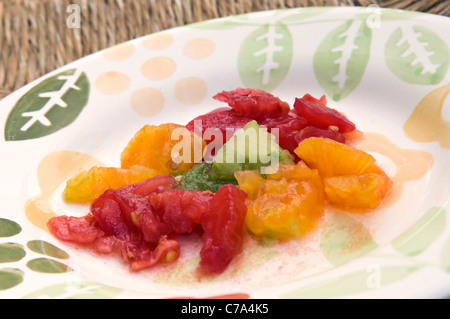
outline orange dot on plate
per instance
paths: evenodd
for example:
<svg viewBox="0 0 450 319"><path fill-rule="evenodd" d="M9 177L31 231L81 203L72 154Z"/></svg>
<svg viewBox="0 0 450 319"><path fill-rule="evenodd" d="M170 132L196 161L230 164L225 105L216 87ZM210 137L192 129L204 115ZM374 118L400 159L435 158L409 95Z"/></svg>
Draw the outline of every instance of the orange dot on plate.
<svg viewBox="0 0 450 319"><path fill-rule="evenodd" d="M131 83L131 79L125 73L113 71L109 71L99 75L95 81L95 85L96 89L105 94L110 95L116 94L120 93L124 91L129 87Z"/></svg>
<svg viewBox="0 0 450 319"><path fill-rule="evenodd" d="M156 115L162 110L164 106L165 100L164 96L160 90L153 88L147 87L149 88L144 88L134 91L131 97L131 105L134 111L140 115L144 117L151 117Z"/></svg>
<svg viewBox="0 0 450 319"><path fill-rule="evenodd" d="M184 104L189 105L194 105L199 103L206 97L207 91L207 87L205 81L198 77L193 76L191 77L187 77L180 80L176 82L175 87L175 96L178 100Z"/></svg>
<svg viewBox="0 0 450 319"><path fill-rule="evenodd" d="M162 56L158 56L160 57L155 57L148 60L142 64L141 69L142 74L149 80L161 80L169 78L176 70L176 64L174 60L168 57Z"/></svg>
<svg viewBox="0 0 450 319"><path fill-rule="evenodd" d="M142 44L145 48L152 50L161 50L166 48L172 44L173 40L173 36L169 33L157 33L148 36L143 39Z"/></svg>
<svg viewBox="0 0 450 319"><path fill-rule="evenodd" d="M183 49L183 51L184 55L192 59L202 59L207 57L211 55L215 50L215 44L212 40L205 38L194 38L196 39L189 40L185 45Z"/></svg>
<svg viewBox="0 0 450 319"><path fill-rule="evenodd" d="M103 57L104 57L109 60L116 61L124 60L128 58L134 53L135 49L133 45L129 43L125 43L120 45L112 47L108 49L103 52Z"/></svg>

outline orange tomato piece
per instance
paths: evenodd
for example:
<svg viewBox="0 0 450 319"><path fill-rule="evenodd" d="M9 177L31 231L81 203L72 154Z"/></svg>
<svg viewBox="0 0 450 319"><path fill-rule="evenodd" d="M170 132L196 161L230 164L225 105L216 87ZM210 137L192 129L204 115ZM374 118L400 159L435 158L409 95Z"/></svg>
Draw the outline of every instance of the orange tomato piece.
<svg viewBox="0 0 450 319"><path fill-rule="evenodd" d="M318 169L320 176L325 177L345 175L355 175L359 174L381 172L377 165L374 157L366 152L356 149L350 146L327 138L315 137L311 137L300 142L295 152L309 167Z"/></svg>
<svg viewBox="0 0 450 319"><path fill-rule="evenodd" d="M125 169L113 167L93 167L88 170L84 170L67 181L63 194L64 201L75 203L87 203L91 202L103 194L107 189L117 189L127 185L137 183L146 179L159 175L158 171L141 166L133 166L128 169Z"/></svg>
<svg viewBox="0 0 450 319"><path fill-rule="evenodd" d="M377 174L365 174L361 175L342 176L334 177L329 177L324 179L324 191L329 201L335 204L348 208L352 208L352 207L373 209L379 206L387 193L392 186L392 180L387 175Z"/></svg>
<svg viewBox="0 0 450 319"><path fill-rule="evenodd" d="M307 179L312 177L313 172L303 161L299 161L296 165L279 165L278 170L272 174L268 174L267 177L269 179L280 179L284 177L284 178L293 179Z"/></svg>
<svg viewBox="0 0 450 319"><path fill-rule="evenodd" d="M329 202L347 208L377 208L392 187L393 182L377 164L375 158L371 155L365 152L344 144L329 139L312 137L302 141L294 151L309 167L316 168L321 176L324 187L326 198Z"/></svg>
<svg viewBox="0 0 450 319"><path fill-rule="evenodd" d="M124 149L121 154L121 168L129 168L134 165L144 166L158 171L163 175L167 175L187 171L197 162L201 161L206 143L198 136L181 125L169 123L156 126L154 125L146 125L139 130ZM189 153L183 154L184 151Z"/></svg>

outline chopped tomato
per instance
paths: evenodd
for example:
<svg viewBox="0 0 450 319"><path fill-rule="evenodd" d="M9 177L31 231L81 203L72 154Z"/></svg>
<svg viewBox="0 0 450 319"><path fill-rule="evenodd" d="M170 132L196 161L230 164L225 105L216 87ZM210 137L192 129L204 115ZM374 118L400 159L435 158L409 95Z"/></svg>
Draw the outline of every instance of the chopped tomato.
<svg viewBox="0 0 450 319"><path fill-rule="evenodd" d="M281 165L276 173L267 175L266 179L261 178L259 183L254 183L259 173L255 171L247 171L237 172L236 176L240 187L251 194L248 203L248 210L246 218L246 226L251 233L258 238L267 238L284 240L301 236L314 228L319 217L324 213L324 203L323 187L318 172L307 167L301 160L295 165Z"/></svg>
<svg viewBox="0 0 450 319"><path fill-rule="evenodd" d="M240 114L256 120L276 117L289 112L290 108L289 104L283 101L269 93L258 89L238 88L232 91L224 91L214 96L215 99L226 103Z"/></svg>
<svg viewBox="0 0 450 319"><path fill-rule="evenodd" d="M298 145L296 138L296 136L300 130L307 126L307 121L295 112L291 111L276 118L267 118L262 120L257 123L265 126L268 128L268 131L278 137L278 142L281 147L291 152L291 154L296 155L293 151ZM275 132L278 131L278 134Z"/></svg>
<svg viewBox="0 0 450 319"><path fill-rule="evenodd" d="M327 104L327 99L325 95L322 95L320 99L318 99L307 93L301 98L304 100L310 101L313 102L326 106Z"/></svg>
<svg viewBox="0 0 450 319"><path fill-rule="evenodd" d="M317 169L322 179L327 200L331 203L348 208L375 208L379 206L382 201L387 195L392 186L392 181L386 174L377 164L375 158L371 155L365 152L344 144L325 138L319 138L314 137L303 140L295 151L299 157L307 163L309 167Z"/></svg>
<svg viewBox="0 0 450 319"><path fill-rule="evenodd" d="M166 175L188 171L196 162L201 161L203 149L207 145L198 137L181 125L170 123L158 125L146 125L139 130L128 143L121 153L121 167L126 169L136 165L143 166L155 170L161 175ZM185 161L182 154L172 154L173 149L180 141L184 136L185 132L189 137L190 155ZM182 158L179 163L173 156Z"/></svg>
<svg viewBox="0 0 450 319"><path fill-rule="evenodd" d="M303 140L310 137L319 137L328 138L336 141L341 143L345 143L346 140L345 135L335 130L329 129L324 129L318 128L314 126L306 126L306 127L300 130L295 136L295 140L298 147L298 143L299 143Z"/></svg>
<svg viewBox="0 0 450 319"><path fill-rule="evenodd" d="M87 215L82 217L68 216L63 215L63 216L56 217L49 220L47 224L50 232L55 236L61 240L75 242L81 244L86 244L93 243L98 237L104 235L103 231L94 226L94 220L92 215Z"/></svg>
<svg viewBox="0 0 450 319"><path fill-rule="evenodd" d="M220 273L225 270L233 258L241 249L243 241L244 224L247 208L245 203L246 193L234 185L229 184L221 186L210 202L210 209L208 213L203 216L202 226L204 231L202 238L204 245L200 253L201 260L200 267L202 271L210 273Z"/></svg>
<svg viewBox="0 0 450 319"><path fill-rule="evenodd" d="M199 116L190 121L185 127L194 133L195 124L201 125L201 134L207 144L214 142L214 136L215 134L220 133L223 138L222 143L223 144L231 137L236 130L243 127L252 120L251 118L244 116L238 113L233 109L229 107L223 107ZM209 136L204 136L205 130L209 130ZM215 141L216 143L221 141Z"/></svg>
<svg viewBox="0 0 450 319"><path fill-rule="evenodd" d="M222 146L224 144L229 140L236 130L244 127L249 122L253 120L238 113L233 109L229 107L224 107L212 111L203 115L198 116L187 124L186 128L195 133L200 134L207 145L207 150L205 153L205 158L210 160ZM194 131L199 129L199 132Z"/></svg>
<svg viewBox="0 0 450 319"><path fill-rule="evenodd" d="M191 233L196 226L202 227L204 247L201 252L201 261L200 266L203 271L217 273L224 271L232 259L241 250L244 221L247 209L245 205L246 194L236 186L229 184L220 187L217 193L194 191L172 188L176 185L175 178L168 176L158 176L136 184L128 185L116 190L109 189L93 202L89 213L83 217L58 216L49 220L48 227L51 233L59 239L80 244L89 244L99 253L106 254L116 252L124 261L128 262L132 271L138 271L160 262L172 262L178 257L180 248L176 241L168 237L174 234Z"/></svg>
<svg viewBox="0 0 450 319"><path fill-rule="evenodd" d="M104 192L109 189L117 189L127 185L139 182L158 175L158 171L142 166L133 166L128 169L113 167L93 167L88 170L84 170L67 181L63 194L64 198L67 202L78 203L89 203L96 199Z"/></svg>
<svg viewBox="0 0 450 319"><path fill-rule="evenodd" d="M296 98L294 105L294 108L301 116L305 118L308 123L319 128L327 129L331 126L337 127L341 133L349 132L355 130L356 127L354 123L347 119L347 117L338 111L336 110L316 102L309 100Z"/></svg>

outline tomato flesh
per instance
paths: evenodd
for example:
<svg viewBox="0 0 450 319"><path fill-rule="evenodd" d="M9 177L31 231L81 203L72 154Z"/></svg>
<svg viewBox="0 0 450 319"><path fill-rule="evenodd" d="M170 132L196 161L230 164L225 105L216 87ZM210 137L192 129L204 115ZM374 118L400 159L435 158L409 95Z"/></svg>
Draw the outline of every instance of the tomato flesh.
<svg viewBox="0 0 450 319"><path fill-rule="evenodd" d="M232 91L224 91L215 95L213 98L219 101L225 102L239 113L252 119L259 120L269 118L278 117L279 115L288 113L290 109L289 104L283 101L269 93L258 89L238 88Z"/></svg>
<svg viewBox="0 0 450 319"><path fill-rule="evenodd" d="M132 271L138 271L162 262L172 262L179 256L180 248L177 241L169 237L174 234L191 233L197 226L203 230L204 250L202 248L200 268L206 272L220 273L225 270L231 260L238 252L242 243L243 227L246 211L245 200L246 194L234 185L228 184L221 187L217 193L176 189L176 180L169 176L157 176L136 184L128 185L116 190L107 190L91 204L90 212L86 216L80 217L58 216L49 220L48 228L54 236L62 240L90 246L96 251L103 254L116 253L129 264Z"/></svg>
<svg viewBox="0 0 450 319"><path fill-rule="evenodd" d="M305 118L307 122L316 127L326 129L332 126L336 126L341 133L351 132L356 128L354 123L347 119L347 117L338 111L329 107L313 101L301 98L296 98L294 105L294 108L301 116Z"/></svg>
<svg viewBox="0 0 450 319"><path fill-rule="evenodd" d="M240 250L242 246L243 240L244 225L247 209L245 201L247 196L245 192L233 185L229 184L221 186L211 201L209 212L203 216L202 226L204 231L202 238L204 245L200 253L201 258L200 267L203 271L213 273L220 273L224 271L232 259Z"/></svg>

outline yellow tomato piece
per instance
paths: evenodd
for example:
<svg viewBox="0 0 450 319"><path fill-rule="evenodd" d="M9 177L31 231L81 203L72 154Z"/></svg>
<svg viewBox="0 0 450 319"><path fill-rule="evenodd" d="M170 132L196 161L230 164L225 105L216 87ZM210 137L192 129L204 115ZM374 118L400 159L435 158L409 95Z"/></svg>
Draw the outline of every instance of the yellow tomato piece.
<svg viewBox="0 0 450 319"><path fill-rule="evenodd" d="M239 186L247 195L247 199L251 200L255 199L260 191L261 186L264 186L264 178L260 175L258 171L252 170L245 171L237 171L233 174L238 182Z"/></svg>
<svg viewBox="0 0 450 319"><path fill-rule="evenodd" d="M324 203L322 189L315 187L313 181L301 181L287 180L284 178L280 180L266 180L266 191L250 203L246 217L246 226L251 233L258 238L266 238L283 240L298 237L313 229L324 210Z"/></svg>
<svg viewBox="0 0 450 319"><path fill-rule="evenodd" d="M266 238L283 240L298 237L314 228L318 220L324 211L324 199L323 188L318 171L308 168L302 161L294 165L280 165L279 170L273 174L269 174L264 178L256 171L244 171L235 173L240 188L248 194L246 222L247 229L257 238Z"/></svg>
<svg viewBox="0 0 450 319"><path fill-rule="evenodd" d="M155 176L160 175L158 171L141 166L133 166L128 169L125 169L113 167L93 167L88 170L84 170L67 181L63 194L65 201L75 203L87 203L91 202L100 196L108 189L117 189L130 184L136 183Z"/></svg>
<svg viewBox="0 0 450 319"><path fill-rule="evenodd" d="M158 171L165 175L187 171L197 162L201 161L206 144L201 138L181 125L171 123L156 125L146 125L139 130L124 149L121 154L121 168L128 168L134 165L144 166Z"/></svg>

